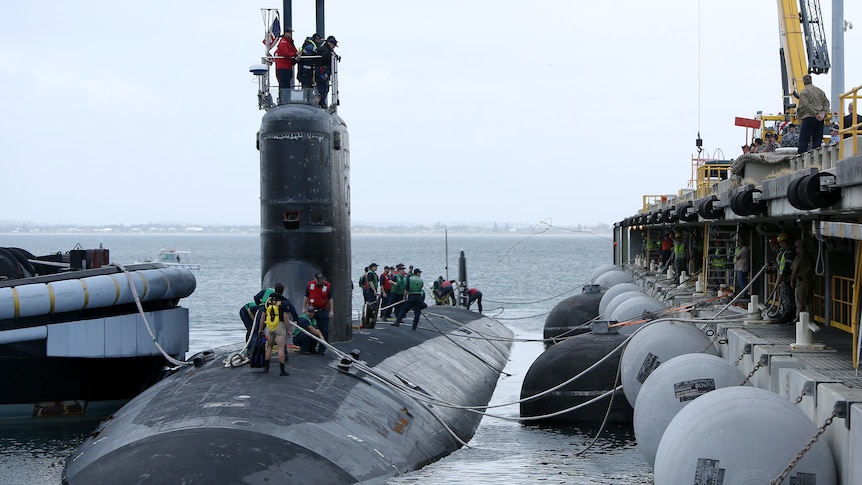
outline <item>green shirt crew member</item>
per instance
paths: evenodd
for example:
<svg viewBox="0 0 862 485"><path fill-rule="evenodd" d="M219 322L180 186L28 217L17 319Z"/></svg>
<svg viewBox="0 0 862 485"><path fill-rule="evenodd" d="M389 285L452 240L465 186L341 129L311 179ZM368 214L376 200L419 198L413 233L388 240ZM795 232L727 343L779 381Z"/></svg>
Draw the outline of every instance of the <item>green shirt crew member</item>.
<svg viewBox="0 0 862 485"><path fill-rule="evenodd" d="M296 328L293 329L292 335L293 343L300 348L300 353L306 355L314 353L323 354L323 352L315 351L318 341L302 331L307 331L319 339L324 340L323 335L317 327L317 323L314 315L316 310L314 306L309 306L304 314L300 316L297 322Z"/></svg>
<svg viewBox="0 0 862 485"><path fill-rule="evenodd" d="M397 316L394 326L399 326L401 322L411 308L414 312L413 330L416 330L420 316L421 310L427 306L424 302L424 283L421 277L421 270L416 268L411 276L407 277L407 286L404 293L408 300L402 306Z"/></svg>

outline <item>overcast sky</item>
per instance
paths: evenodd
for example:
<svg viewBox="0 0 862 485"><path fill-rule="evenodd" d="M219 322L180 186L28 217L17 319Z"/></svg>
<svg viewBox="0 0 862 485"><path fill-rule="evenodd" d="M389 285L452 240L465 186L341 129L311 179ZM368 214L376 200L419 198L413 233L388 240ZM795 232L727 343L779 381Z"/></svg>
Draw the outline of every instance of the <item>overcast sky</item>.
<svg viewBox="0 0 862 485"><path fill-rule="evenodd" d="M339 38L341 114L350 130L352 223L534 223L546 219L557 225L612 223L636 213L645 194L674 194L688 183L698 130L709 153L724 159L737 156L746 131L733 125L734 117L781 111L781 81L777 9L775 1L614 0L453 1L327 0L325 33ZM133 2L45 0L40 2L7 2L0 18L0 221L96 225L121 223L252 224L259 223L259 160L254 141L263 112L257 110L255 83L247 68L261 57L264 27L259 7L281 7L281 2L199 0ZM862 1L845 4L845 18L859 25L845 34L846 89L862 84ZM298 44L314 30L314 0L294 0L292 16ZM822 4L831 49L831 0ZM831 96L829 75L813 81Z"/></svg>

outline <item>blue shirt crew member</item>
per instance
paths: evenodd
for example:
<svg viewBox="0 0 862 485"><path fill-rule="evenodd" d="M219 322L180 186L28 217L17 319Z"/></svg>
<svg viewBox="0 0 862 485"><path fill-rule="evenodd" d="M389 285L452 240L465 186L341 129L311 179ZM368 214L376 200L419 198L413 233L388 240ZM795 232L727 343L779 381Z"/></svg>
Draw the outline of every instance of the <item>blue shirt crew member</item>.
<svg viewBox="0 0 862 485"><path fill-rule="evenodd" d="M328 340L328 328L330 319L334 316L334 302L331 295L331 284L327 281L323 273L319 272L315 274L314 279L308 282L302 308L314 308L314 317L317 323L317 327L323 335L324 340ZM319 344L317 351L322 354L327 350L323 344Z"/></svg>
<svg viewBox="0 0 862 485"><path fill-rule="evenodd" d="M323 335L317 327L317 322L314 317L315 309L313 306L309 306L304 314L300 316L297 322L297 328L294 329L292 335L293 343L300 348L300 353L304 355L313 354L323 354L323 352L314 350L319 342L301 330L300 328L312 334L318 338L325 340Z"/></svg>
<svg viewBox="0 0 862 485"><path fill-rule="evenodd" d="M413 271L413 276L408 276L405 291L406 301L402 306L397 316L396 321L392 326L399 326L409 310L414 310L414 318L412 328L415 332L419 321L421 310L427 306L424 302L424 283L420 276L422 271L416 267Z"/></svg>

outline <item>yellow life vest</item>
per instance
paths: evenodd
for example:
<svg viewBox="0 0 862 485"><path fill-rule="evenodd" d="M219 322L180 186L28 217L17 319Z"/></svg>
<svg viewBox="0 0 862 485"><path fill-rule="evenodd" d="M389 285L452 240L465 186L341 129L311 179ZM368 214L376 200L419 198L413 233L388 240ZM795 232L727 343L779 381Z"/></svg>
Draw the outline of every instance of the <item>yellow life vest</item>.
<svg viewBox="0 0 862 485"><path fill-rule="evenodd" d="M280 308L281 300L277 300L273 298L267 300L265 307L265 322L268 329L272 332L276 330L281 320L281 312Z"/></svg>

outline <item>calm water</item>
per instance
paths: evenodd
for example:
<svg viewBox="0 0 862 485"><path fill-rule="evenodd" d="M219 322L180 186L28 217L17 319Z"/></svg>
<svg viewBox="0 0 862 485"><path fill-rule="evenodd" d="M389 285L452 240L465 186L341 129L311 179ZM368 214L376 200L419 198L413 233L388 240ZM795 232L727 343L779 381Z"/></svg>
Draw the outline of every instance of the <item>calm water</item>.
<svg viewBox="0 0 862 485"><path fill-rule="evenodd" d="M485 312L509 326L519 339L541 339L545 317L557 302L575 294L598 265L611 262L611 243L608 239L586 235L448 236L448 275L445 237L442 233L434 236L376 235L353 235L353 281L372 260L382 265L403 263L421 268L426 281L440 275L456 279L458 251L466 252L470 285L482 289ZM509 419L484 418L469 446L423 469L391 480L390 484L463 483L475 484L526 483L652 484L652 471L636 449L633 432L628 428L606 431L588 452L577 455L593 438L594 430L564 429L523 425L511 419L518 417L518 405L492 409L489 413ZM258 235L143 235L79 234L75 235L0 235L0 247L21 247L35 254L65 251L79 243L86 248L102 246L110 249L112 262L123 264L155 257L161 247L192 251L187 260L200 263L195 294L181 302L191 313L190 353L242 340L245 330L237 315L238 308L260 289L259 242ZM0 428L0 484L58 483L64 461L97 422L35 428ZM519 398L522 378L544 347L538 342L515 342L506 372L513 375L501 378L491 404L511 403ZM354 317L358 315L362 297L356 289L353 296Z"/></svg>

